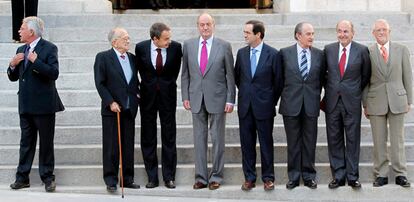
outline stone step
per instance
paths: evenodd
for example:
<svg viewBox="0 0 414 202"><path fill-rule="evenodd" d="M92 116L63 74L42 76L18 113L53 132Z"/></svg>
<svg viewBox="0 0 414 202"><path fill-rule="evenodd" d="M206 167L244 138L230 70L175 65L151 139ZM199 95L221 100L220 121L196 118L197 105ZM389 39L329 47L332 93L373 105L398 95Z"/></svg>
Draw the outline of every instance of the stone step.
<svg viewBox="0 0 414 202"><path fill-rule="evenodd" d="M65 111L57 113L56 118L56 125L61 126L83 126L100 125L101 123L100 107L67 107ZM13 107L9 108L0 108L0 115L1 119L0 126L1 127L19 126L19 119L17 109ZM183 107L177 107L176 120L177 118L177 125L192 125L192 117L191 112L183 109ZM227 114L226 119L226 124L234 125L238 125L237 108L233 113ZM414 112L411 110L406 117L406 123L414 123ZM283 124L282 116L278 115L275 118L275 124ZM324 123L326 119L322 111L319 119L319 123ZM364 117L362 117L362 125L370 122ZM136 119L136 124L140 124L140 118L138 115Z"/></svg>
<svg viewBox="0 0 414 202"><path fill-rule="evenodd" d="M353 21L356 27L365 26L371 26L376 19L383 18L388 20L390 24L397 26L411 24L411 17L409 13L401 12L393 12L385 11L377 12L373 11L361 12L356 11L340 12L314 12L282 13L260 14L251 14L240 12L236 9L232 10L233 11L216 9L223 13L216 13L211 15L215 18L216 25L242 25L247 21L253 19L262 21L268 25L294 25L301 21L307 21L317 26L329 26L334 27L339 20L346 19ZM46 27L112 27L116 26L131 27L135 27L138 25L144 27L150 27L152 23L157 21L166 23L172 27L195 27L197 16L205 10L195 13L186 13L187 9L175 14L148 14L144 13L136 14L70 14L72 13L56 14L51 13L38 15L45 21ZM11 14L0 14L0 27L11 27Z"/></svg>
<svg viewBox="0 0 414 202"><path fill-rule="evenodd" d="M280 202L291 201L306 201L310 202L327 201L356 202L361 202L374 201L378 202L403 201L411 201L414 194L414 189L410 188L403 188L392 183L389 185L379 188L373 187L371 181L362 183L362 189L358 190L354 190L349 187L343 187L336 190L329 189L327 183L319 184L316 190L310 189L303 186L297 187L293 190L287 190L283 181L276 182L275 190L270 192L264 191L262 183L258 180L256 188L248 192L240 190L242 178L239 183L233 184L224 184L219 189L212 191L207 189L194 191L192 187L192 183L178 184L176 189L166 189L161 182L160 187L153 189L148 189L144 188L145 182L141 185L141 189L136 190L132 189L124 189L125 200L134 201L149 201L158 202L162 201L179 202L193 202L191 201L206 202L218 201L223 202L237 202L266 201ZM70 186L58 184L57 192L52 194L45 193L43 184L37 183L32 183L30 188L17 191L10 190L8 186L12 182L8 182L1 185L0 194L7 201L21 201L30 197L30 202L57 201L74 201L81 202L98 201L103 202L118 201L122 201L120 188L116 194L108 194L104 185L94 185L90 186L84 185L76 185Z"/></svg>
<svg viewBox="0 0 414 202"><path fill-rule="evenodd" d="M102 165L56 165L55 168L56 181L58 185L77 186L81 185L86 186L94 185L105 186L102 177ZM244 180L241 164L232 164L226 163L224 171L224 180L223 184L228 185L240 185ZM180 164L177 166L176 179L176 184L190 186L194 183L194 164ZM0 166L0 184L9 184L15 180L16 165L9 165L5 166ZM317 163L316 166L318 182L327 184L331 179L331 173L329 163ZM275 166L275 180L278 187L281 186L285 187L285 183L287 182L287 170L286 163L277 163ZM359 169L360 181L364 183L372 182L372 163L360 163ZM134 181L144 186L147 182L146 174L142 164L138 165L135 165L135 174ZM40 184L40 179L37 166L32 167L30 181L33 184ZM407 163L408 169L408 176L414 176L414 163ZM261 174L261 167L259 163L256 168L259 181ZM391 184L393 181L394 177L391 173ZM338 190L346 189L345 187ZM210 164L208 168L212 168ZM159 181L163 181L161 177ZM162 176L160 172L159 176Z"/></svg>
<svg viewBox="0 0 414 202"><path fill-rule="evenodd" d="M56 165L102 165L102 144L84 144L82 145L55 145L55 161ZM0 165L17 165L19 158L19 145L14 146L0 146L0 153L2 154L0 158ZM177 146L177 164L190 164L194 162L195 156L194 145L181 145L183 144ZM225 163L242 163L242 158L240 144L226 144L224 155ZM287 147L286 143L276 143L274 146L274 163L283 163L287 162ZM373 143L362 143L360 149L360 162L364 163L368 163L372 162L373 148ZM329 163L328 148L326 143L318 143L316 149L316 163ZM408 162L414 162L414 142L405 142L406 156ZM135 156L134 164L143 164L143 157L140 145L136 143L134 156ZM255 162L260 163L260 149L258 144L256 147L257 158ZM212 146L210 143L208 149L209 161L211 164ZM159 143L157 151L160 163L161 161L161 146ZM37 149L34 161L34 165L38 165L38 149Z"/></svg>
<svg viewBox="0 0 414 202"><path fill-rule="evenodd" d="M56 128L54 142L55 144L64 145L102 144L102 129L100 125L96 126L58 126ZM16 126L14 127L0 127L0 145L6 145L10 146L15 145L19 145L20 139L20 128ZM188 145L193 144L193 130L192 125L177 125L177 138L176 136L177 145ZM228 144L240 144L239 129L239 125L226 125L225 138L225 142ZM286 143L286 135L283 124L274 124L273 135L274 143ZM361 143L372 143L372 134L370 125L368 123L361 125ZM317 138L317 143L327 143L326 130L325 122L320 121ZM405 142L414 142L414 136L410 135L414 133L414 123L405 123ZM137 124L135 130L135 143L140 145L140 140L141 126ZM161 141L160 132L160 126L158 125L157 138L159 142ZM210 138L207 139L210 143Z"/></svg>

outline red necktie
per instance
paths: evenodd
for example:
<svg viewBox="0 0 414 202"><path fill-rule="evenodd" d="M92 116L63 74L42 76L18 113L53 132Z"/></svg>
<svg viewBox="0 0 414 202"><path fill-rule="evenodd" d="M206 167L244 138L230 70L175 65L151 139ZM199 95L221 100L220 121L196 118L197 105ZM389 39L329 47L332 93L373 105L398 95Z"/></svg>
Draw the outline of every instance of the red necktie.
<svg viewBox="0 0 414 202"><path fill-rule="evenodd" d="M388 59L388 55L385 47L383 46L381 46L380 50L381 48L381 54L383 58L385 63L387 63Z"/></svg>
<svg viewBox="0 0 414 202"><path fill-rule="evenodd" d="M158 76L161 75L162 71L163 64L162 59L161 49L159 48L157 48L156 51L157 51L156 64L156 71Z"/></svg>
<svg viewBox="0 0 414 202"><path fill-rule="evenodd" d="M343 77L345 69L346 57L346 48L343 48L342 52L343 50L343 52L340 59L339 64L339 69L341 78Z"/></svg>
<svg viewBox="0 0 414 202"><path fill-rule="evenodd" d="M200 68L202 75L204 75L207 63L208 63L208 56L206 44L207 43L205 39L202 43L203 44L202 46L200 60Z"/></svg>
<svg viewBox="0 0 414 202"><path fill-rule="evenodd" d="M125 59L125 55L120 55L120 57L124 60Z"/></svg>

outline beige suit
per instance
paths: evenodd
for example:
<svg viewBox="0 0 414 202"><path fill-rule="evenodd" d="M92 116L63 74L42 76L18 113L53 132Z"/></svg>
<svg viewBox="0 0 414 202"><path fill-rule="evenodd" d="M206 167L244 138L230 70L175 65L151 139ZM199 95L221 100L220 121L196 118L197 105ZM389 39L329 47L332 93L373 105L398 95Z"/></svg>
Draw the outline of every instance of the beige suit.
<svg viewBox="0 0 414 202"><path fill-rule="evenodd" d="M389 58L387 64L383 59L376 43L369 48L372 68L372 73L369 85L365 89L363 97L363 103L370 120L373 137L374 147L374 173L375 177L388 177L388 165L390 160L396 176L406 176L407 172L404 144L404 116L408 111L408 107L412 102L412 73L410 61L410 54L407 47L399 44L390 42L389 47ZM390 155L389 157L387 146L388 130L389 132L390 148ZM387 126L387 121L389 125L389 131Z"/></svg>

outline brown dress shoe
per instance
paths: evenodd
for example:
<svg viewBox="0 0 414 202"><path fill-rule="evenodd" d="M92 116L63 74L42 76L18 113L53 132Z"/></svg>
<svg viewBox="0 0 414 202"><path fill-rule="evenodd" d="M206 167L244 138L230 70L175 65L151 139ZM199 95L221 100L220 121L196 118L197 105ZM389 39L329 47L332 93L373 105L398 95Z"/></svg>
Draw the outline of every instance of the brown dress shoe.
<svg viewBox="0 0 414 202"><path fill-rule="evenodd" d="M249 191L253 188L255 187L255 183L251 181L246 181L242 184L241 189L244 191Z"/></svg>
<svg viewBox="0 0 414 202"><path fill-rule="evenodd" d="M264 190L267 191L274 190L274 183L272 181L268 180L269 181L265 181L264 184Z"/></svg>
<svg viewBox="0 0 414 202"><path fill-rule="evenodd" d="M207 185L200 182L196 182L193 186L194 187L192 188L197 190L198 189L202 189L207 187Z"/></svg>
<svg viewBox="0 0 414 202"><path fill-rule="evenodd" d="M210 183L209 184L209 189L211 190L215 190L219 188L220 186L220 184L216 182L212 182Z"/></svg>

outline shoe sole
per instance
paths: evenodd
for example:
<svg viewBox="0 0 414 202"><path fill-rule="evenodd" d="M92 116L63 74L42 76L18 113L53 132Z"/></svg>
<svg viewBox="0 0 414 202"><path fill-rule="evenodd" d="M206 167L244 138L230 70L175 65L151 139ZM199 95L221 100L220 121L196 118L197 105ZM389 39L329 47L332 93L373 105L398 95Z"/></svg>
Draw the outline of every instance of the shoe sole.
<svg viewBox="0 0 414 202"><path fill-rule="evenodd" d="M18 188L14 187L10 187L11 189L16 190L25 188L29 188L30 186L30 184L26 184L28 185L25 185L21 187L16 187Z"/></svg>

